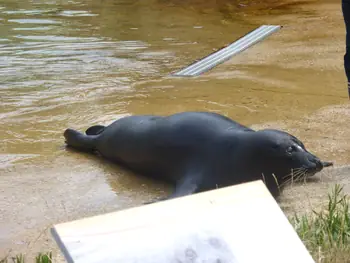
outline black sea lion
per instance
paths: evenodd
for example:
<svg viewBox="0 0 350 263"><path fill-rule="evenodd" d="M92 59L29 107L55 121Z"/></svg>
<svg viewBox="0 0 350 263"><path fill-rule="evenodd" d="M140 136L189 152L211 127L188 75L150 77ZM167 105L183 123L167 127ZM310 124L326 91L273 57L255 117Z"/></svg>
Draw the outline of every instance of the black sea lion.
<svg viewBox="0 0 350 263"><path fill-rule="evenodd" d="M262 179L274 197L278 196L280 186L292 178L312 175L333 164L322 161L317 157L306 150L302 142L295 137L283 131L268 129L255 131L219 114L207 112L185 112L167 116L141 115L124 117L105 127L101 125L93 126L86 130L86 135L72 129L67 129L64 133L67 145L82 151L96 151L106 159L120 164L140 174L167 181L175 185L175 191L168 199L250 181Z"/></svg>

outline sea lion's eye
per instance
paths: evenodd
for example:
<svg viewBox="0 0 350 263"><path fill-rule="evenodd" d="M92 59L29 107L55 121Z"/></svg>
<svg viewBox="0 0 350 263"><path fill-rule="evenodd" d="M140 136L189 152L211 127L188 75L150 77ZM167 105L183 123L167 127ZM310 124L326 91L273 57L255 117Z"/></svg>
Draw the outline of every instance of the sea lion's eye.
<svg viewBox="0 0 350 263"><path fill-rule="evenodd" d="M292 154L292 153L295 149L295 147L291 146L289 146L286 151L288 154Z"/></svg>

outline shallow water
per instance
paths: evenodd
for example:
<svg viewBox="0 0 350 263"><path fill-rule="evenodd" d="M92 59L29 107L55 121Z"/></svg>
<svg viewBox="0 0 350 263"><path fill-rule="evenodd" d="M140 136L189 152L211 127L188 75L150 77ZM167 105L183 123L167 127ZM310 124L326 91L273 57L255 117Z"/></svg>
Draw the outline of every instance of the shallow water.
<svg viewBox="0 0 350 263"><path fill-rule="evenodd" d="M345 79L342 69L343 38L344 33L339 11L332 1L326 1L323 5L337 12L334 17L299 3L274 1L188 1L186 5L181 1L144 0L140 1L123 0L105 1L82 0L78 1L0 0L0 131L2 143L0 149L0 220L1 225L0 246L6 251L10 248L30 250L45 247L46 238L38 237L38 230L45 230L49 224L137 205L167 191L167 187L136 176L88 155L65 151L62 133L68 127L82 130L94 124L107 124L122 116L134 114L167 114L188 110L209 110L227 115L247 125L298 119L324 106L346 102ZM284 24L284 29L224 64L197 78L171 78L169 74L231 42L262 24ZM346 156L339 161L346 163L350 158ZM322 20L324 31L317 30Z"/></svg>

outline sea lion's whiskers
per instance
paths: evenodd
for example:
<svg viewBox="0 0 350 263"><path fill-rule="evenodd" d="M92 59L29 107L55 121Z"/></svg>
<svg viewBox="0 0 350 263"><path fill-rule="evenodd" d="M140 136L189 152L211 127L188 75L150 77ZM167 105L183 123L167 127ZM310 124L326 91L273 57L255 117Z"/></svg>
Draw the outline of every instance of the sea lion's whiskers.
<svg viewBox="0 0 350 263"><path fill-rule="evenodd" d="M275 182L277 186L279 192L281 192L280 185L277 179L277 178L273 172L272 175L275 180Z"/></svg>
<svg viewBox="0 0 350 263"><path fill-rule="evenodd" d="M295 180L298 181L305 180L307 177L307 169L303 169L303 170L299 172L300 173L296 176Z"/></svg>
<svg viewBox="0 0 350 263"><path fill-rule="evenodd" d="M304 170L301 170L297 172L293 177L295 181L297 181L302 177L304 176L305 172Z"/></svg>
<svg viewBox="0 0 350 263"><path fill-rule="evenodd" d="M295 171L297 172L293 172L283 177L283 179L288 178L286 181L287 182L293 181L298 175L302 173L302 171Z"/></svg>
<svg viewBox="0 0 350 263"><path fill-rule="evenodd" d="M297 169L292 169L293 171L291 175L291 179L296 179L298 178L300 174L304 173L304 168L295 168Z"/></svg>
<svg viewBox="0 0 350 263"><path fill-rule="evenodd" d="M306 180L307 176L306 170L300 172L299 173L297 176L293 176L295 177L295 181ZM290 179L286 181L285 184L289 183L292 179Z"/></svg>
<svg viewBox="0 0 350 263"><path fill-rule="evenodd" d="M308 173L307 175L307 169L304 169L304 172L298 177L298 181L300 179L304 181L305 184L306 182L307 177Z"/></svg>
<svg viewBox="0 0 350 263"><path fill-rule="evenodd" d="M294 180L297 181L306 174L306 169L302 168L301 168L297 170L297 172L289 174L290 175L292 176L281 184L281 185L285 185L290 183L291 181L293 185Z"/></svg>
<svg viewBox="0 0 350 263"><path fill-rule="evenodd" d="M299 167L301 168L297 168L291 169L291 173L288 174L283 177L282 179L284 179L291 176L293 177L293 174L296 173L297 173L303 169L305 168Z"/></svg>

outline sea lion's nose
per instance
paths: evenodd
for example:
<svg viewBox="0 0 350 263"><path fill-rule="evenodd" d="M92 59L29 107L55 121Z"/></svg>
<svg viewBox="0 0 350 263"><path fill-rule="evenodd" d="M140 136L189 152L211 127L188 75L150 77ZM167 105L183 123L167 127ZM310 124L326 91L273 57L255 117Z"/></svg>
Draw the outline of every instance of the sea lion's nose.
<svg viewBox="0 0 350 263"><path fill-rule="evenodd" d="M323 165L322 161L317 157L311 154L309 155L311 156L308 156L309 161L314 164L314 167L312 169L318 172L322 170L324 166Z"/></svg>
<svg viewBox="0 0 350 263"><path fill-rule="evenodd" d="M312 155L308 157L309 161L314 164L314 166L313 170L315 170L317 172L321 171L323 168L333 166L333 162L322 161L317 157L311 154Z"/></svg>
<svg viewBox="0 0 350 263"><path fill-rule="evenodd" d="M328 167L333 166L333 162L329 162L325 161L323 162L322 163L323 167Z"/></svg>

